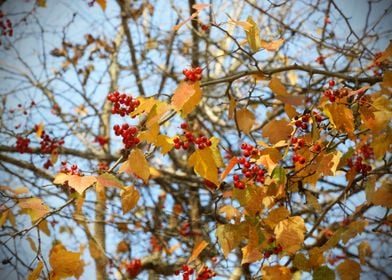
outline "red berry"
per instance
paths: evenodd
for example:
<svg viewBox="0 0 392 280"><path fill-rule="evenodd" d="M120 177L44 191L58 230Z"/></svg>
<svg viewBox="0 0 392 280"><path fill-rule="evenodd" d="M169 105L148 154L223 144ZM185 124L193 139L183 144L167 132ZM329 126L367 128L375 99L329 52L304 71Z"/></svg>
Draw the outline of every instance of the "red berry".
<svg viewBox="0 0 392 280"><path fill-rule="evenodd" d="M329 80L329 82L328 83L330 87L336 86L335 85L335 81L333 80Z"/></svg>
<svg viewBox="0 0 392 280"><path fill-rule="evenodd" d="M187 123L183 123L180 125L181 129L185 129L184 130L188 128L188 124Z"/></svg>

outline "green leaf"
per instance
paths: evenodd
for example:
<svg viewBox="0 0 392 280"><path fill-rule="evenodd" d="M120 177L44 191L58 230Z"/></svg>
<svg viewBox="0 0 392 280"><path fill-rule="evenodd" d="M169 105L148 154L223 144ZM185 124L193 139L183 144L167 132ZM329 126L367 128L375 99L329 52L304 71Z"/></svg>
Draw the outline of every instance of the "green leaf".
<svg viewBox="0 0 392 280"><path fill-rule="evenodd" d="M335 278L335 272L326 266L320 266L322 267L318 267L313 273L313 280L334 280Z"/></svg>

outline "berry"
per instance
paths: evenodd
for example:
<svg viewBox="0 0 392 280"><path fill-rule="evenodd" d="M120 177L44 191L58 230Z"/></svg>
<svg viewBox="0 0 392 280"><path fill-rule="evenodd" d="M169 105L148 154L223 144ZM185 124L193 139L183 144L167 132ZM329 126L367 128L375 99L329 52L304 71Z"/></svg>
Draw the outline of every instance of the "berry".
<svg viewBox="0 0 392 280"><path fill-rule="evenodd" d="M203 69L200 67L195 67L197 68L185 69L184 69L182 73L186 77L186 81L187 80L194 82L198 81L202 79L202 74L201 76Z"/></svg>
<svg viewBox="0 0 392 280"><path fill-rule="evenodd" d="M107 96L107 99L113 103L112 114L117 114L123 117L126 115L128 115L134 111L140 105L140 101L138 100L134 100L132 96L129 96L123 93L121 95L118 91L111 93Z"/></svg>
<svg viewBox="0 0 392 280"><path fill-rule="evenodd" d="M187 123L183 123L180 125L181 129L186 130L188 128L188 124Z"/></svg>
<svg viewBox="0 0 392 280"><path fill-rule="evenodd" d="M329 80L328 85L329 83L329 87L334 87L335 85L335 81L333 80Z"/></svg>

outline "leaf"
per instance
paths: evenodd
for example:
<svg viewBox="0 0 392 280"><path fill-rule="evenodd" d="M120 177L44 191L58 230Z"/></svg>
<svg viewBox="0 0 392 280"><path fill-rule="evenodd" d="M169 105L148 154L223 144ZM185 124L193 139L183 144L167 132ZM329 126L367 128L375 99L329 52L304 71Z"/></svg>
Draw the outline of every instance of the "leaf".
<svg viewBox="0 0 392 280"><path fill-rule="evenodd" d="M268 86L276 96L276 98L286 104L289 104L295 106L300 106L303 102L303 97L298 96L294 96L288 93L285 87L278 78L274 77L272 77L270 82Z"/></svg>
<svg viewBox="0 0 392 280"><path fill-rule="evenodd" d="M122 240L118 243L117 248L117 253L126 253L130 251L130 245L128 241L126 240Z"/></svg>
<svg viewBox="0 0 392 280"><path fill-rule="evenodd" d="M48 213L50 212L50 208L46 205L45 205L43 201L39 198L33 197L35 198L32 198L22 199L18 204L19 207L25 210L26 210L27 214L30 215L31 219L33 222L44 216Z"/></svg>
<svg viewBox="0 0 392 280"><path fill-rule="evenodd" d="M233 119L234 117L235 110L236 106L236 102L235 98L233 98L230 94L229 96L229 103L228 116L229 120Z"/></svg>
<svg viewBox="0 0 392 280"><path fill-rule="evenodd" d="M53 246L49 254L49 262L52 268L51 275L54 279L61 279L74 276L74 277L79 278L83 274L84 270L84 262L81 258L81 252L75 252L67 251L65 247L60 243Z"/></svg>
<svg viewBox="0 0 392 280"><path fill-rule="evenodd" d="M380 188L375 191L370 192L367 196L368 201L373 204L389 208L392 208L392 187L390 184L384 183L383 184Z"/></svg>
<svg viewBox="0 0 392 280"><path fill-rule="evenodd" d="M293 131L293 128L288 121L284 120L272 120L265 125L262 132L263 137L264 137L268 138L271 143L275 144L281 140L287 140L290 136Z"/></svg>
<svg viewBox="0 0 392 280"><path fill-rule="evenodd" d="M249 45L253 52L256 52L261 48L260 31L256 23L251 16L248 16L247 21L250 25L250 28L247 30L245 30L247 36L247 40L249 44Z"/></svg>
<svg viewBox="0 0 392 280"><path fill-rule="evenodd" d="M243 239L243 236L245 232L244 225L242 224L237 225L229 224L220 224L217 226L216 235L219 243L223 251L225 258L227 258L229 253L240 244L240 243Z"/></svg>
<svg viewBox="0 0 392 280"><path fill-rule="evenodd" d="M388 46L384 51L380 57L375 61L377 62L382 62L386 60L387 59L392 56L392 42L390 42Z"/></svg>
<svg viewBox="0 0 392 280"><path fill-rule="evenodd" d="M319 204L318 200L311 192L307 191L306 194L306 200L310 207L314 209L317 212L321 212L322 209L320 204Z"/></svg>
<svg viewBox="0 0 392 280"><path fill-rule="evenodd" d="M293 262L293 266L300 270L307 271L309 271L309 262L305 255L302 253L297 253L294 258Z"/></svg>
<svg viewBox="0 0 392 280"><path fill-rule="evenodd" d="M238 158L234 156L230 159L230 160L228 165L226 167L224 171L222 172L221 177L221 181L223 181L234 167L238 162Z"/></svg>
<svg viewBox="0 0 392 280"><path fill-rule="evenodd" d="M37 0L36 2L39 7L41 7L45 8L46 6L46 0Z"/></svg>
<svg viewBox="0 0 392 280"><path fill-rule="evenodd" d="M244 133L249 135L250 132L255 122L255 116L252 112L245 108L244 108L237 110L235 113L236 121L238 125L239 130L244 132Z"/></svg>
<svg viewBox="0 0 392 280"><path fill-rule="evenodd" d="M224 164L219 150L218 145L220 141L220 139L215 137L211 137L209 140L211 141L211 145L209 148L211 149L215 163L217 168L224 167Z"/></svg>
<svg viewBox="0 0 392 280"><path fill-rule="evenodd" d="M309 250L309 260L308 264L309 268L316 268L318 267L325 262L324 254L324 250L318 247L315 247Z"/></svg>
<svg viewBox="0 0 392 280"><path fill-rule="evenodd" d="M354 129L355 131L353 112L343 104L334 102L335 103L325 105L324 113L329 117L331 122L336 128L338 130L341 132L347 133L350 138L353 139L355 138Z"/></svg>
<svg viewBox="0 0 392 280"><path fill-rule="evenodd" d="M257 261L263 258L263 255L261 247L260 249L261 246L256 247L251 245L252 244L248 244L240 250L242 250L242 258L241 265L248 263L252 263Z"/></svg>
<svg viewBox="0 0 392 280"><path fill-rule="evenodd" d="M275 51L283 44L284 40L283 39L279 39L274 41L269 42L261 40L260 44L261 48L263 48L269 51Z"/></svg>
<svg viewBox="0 0 392 280"><path fill-rule="evenodd" d="M305 224L303 219L299 216L293 216L279 222L276 226L274 232L276 236L277 243L281 244L283 250L289 254L293 254L297 252L302 246L304 239L304 234L306 230Z"/></svg>
<svg viewBox="0 0 392 280"><path fill-rule="evenodd" d="M34 280L38 279L43 269L43 262L39 261L37 264L36 268L32 271L29 274L27 279L30 280Z"/></svg>
<svg viewBox="0 0 392 280"><path fill-rule="evenodd" d="M155 144L160 147L161 147L161 153L164 155L170 151L173 147L174 145L172 140L169 136L163 135L158 135L157 138L157 140Z"/></svg>
<svg viewBox="0 0 392 280"><path fill-rule="evenodd" d="M120 180L114 175L110 173L105 172L98 176L97 177L97 182L105 187L112 187L123 188L124 186L121 180Z"/></svg>
<svg viewBox="0 0 392 280"><path fill-rule="evenodd" d="M96 0L96 1L99 5L103 11L105 11L107 3L106 4L106 0Z"/></svg>
<svg viewBox="0 0 392 280"><path fill-rule="evenodd" d="M188 22L192 20L196 17L197 17L201 10L206 8L212 5L210 4L195 4L191 6L193 7L192 8L196 10L196 12L192 13L192 15L187 19L185 21L174 26L173 29L175 31L177 31L184 25Z"/></svg>
<svg viewBox="0 0 392 280"><path fill-rule="evenodd" d="M127 161L122 164L119 169L120 174L122 172L131 173L140 178L145 182L143 183L147 183L149 178L150 174L149 166L144 154L140 149L134 148L131 152L129 156Z"/></svg>
<svg viewBox="0 0 392 280"><path fill-rule="evenodd" d="M342 155L343 154L339 151L336 150L332 152L327 154L319 154L318 165L318 171L323 173L324 176L335 176L337 168L339 164Z"/></svg>
<svg viewBox="0 0 392 280"><path fill-rule="evenodd" d="M225 218L228 220L234 219L233 220L237 223L239 223L242 215L240 211L231 205L225 205L219 209L218 213L223 214L225 214Z"/></svg>
<svg viewBox="0 0 392 280"><path fill-rule="evenodd" d="M351 239L355 237L358 234L362 233L367 225L368 225L368 221L366 220L362 220L360 221L354 221L349 224L348 229L343 232L341 236L341 239L345 245L350 239Z"/></svg>
<svg viewBox="0 0 392 280"><path fill-rule="evenodd" d="M202 93L199 82L181 81L180 84L175 91L172 97L171 102L172 105L176 111L182 111L182 116L184 117L191 113L201 100L202 96Z"/></svg>
<svg viewBox="0 0 392 280"><path fill-rule="evenodd" d="M290 268L283 266L278 266L280 265L274 266L268 266L264 265L262 269L262 279L265 280L290 280L292 279L292 275L290 269Z"/></svg>
<svg viewBox="0 0 392 280"><path fill-rule="evenodd" d="M265 197L265 190L262 188L249 184L244 190L242 190L235 188L233 191L233 198L237 200L240 204L249 214L250 215L254 215L262 210L263 206L263 200Z"/></svg>
<svg viewBox="0 0 392 280"><path fill-rule="evenodd" d="M137 189L133 186L129 186L122 189L120 193L121 199L122 208L123 210L123 214L125 214L135 207L140 197L140 195Z"/></svg>
<svg viewBox="0 0 392 280"><path fill-rule="evenodd" d="M41 138L44 128L44 123L42 122L41 121L39 125L36 125L36 136L38 139L42 139Z"/></svg>
<svg viewBox="0 0 392 280"><path fill-rule="evenodd" d="M188 166L190 167L194 167L194 171L200 176L212 182L219 187L218 172L215 160L211 149L209 147L202 150L197 150L189 157L188 162Z"/></svg>
<svg viewBox="0 0 392 280"><path fill-rule="evenodd" d="M264 222L269 228L273 230L278 223L283 220L287 218L290 214L289 210L286 208L282 206L282 207L277 208L270 211L268 215L268 218L265 219Z"/></svg>
<svg viewBox="0 0 392 280"><path fill-rule="evenodd" d="M63 185L64 183L68 181L68 185L72 188L76 190L79 194L82 194L83 192L97 181L97 178L94 176L89 176L69 175L64 173L60 173L58 174L57 174L53 182L55 184Z"/></svg>
<svg viewBox="0 0 392 280"><path fill-rule="evenodd" d="M319 266L313 273L313 280L335 280L335 272L326 266Z"/></svg>
<svg viewBox="0 0 392 280"><path fill-rule="evenodd" d="M32 251L37 252L38 252L37 248L35 244L35 243L31 237L28 237L26 238L29 243L30 247L31 247Z"/></svg>
<svg viewBox="0 0 392 280"><path fill-rule="evenodd" d="M352 260L348 259L345 260L337 266L337 270L341 280L353 280L360 279L360 275L361 269L360 265L356 262Z"/></svg>
<svg viewBox="0 0 392 280"><path fill-rule="evenodd" d="M208 246L208 242L204 240L201 240L195 244L194 249L193 247L192 253L187 263L189 264L190 263L197 259L197 258L204 249Z"/></svg>
<svg viewBox="0 0 392 280"><path fill-rule="evenodd" d="M368 241L364 241L360 243L358 247L358 251L361 265L365 265L366 263L365 258L367 257L371 257L372 255L372 251L371 246L370 246Z"/></svg>

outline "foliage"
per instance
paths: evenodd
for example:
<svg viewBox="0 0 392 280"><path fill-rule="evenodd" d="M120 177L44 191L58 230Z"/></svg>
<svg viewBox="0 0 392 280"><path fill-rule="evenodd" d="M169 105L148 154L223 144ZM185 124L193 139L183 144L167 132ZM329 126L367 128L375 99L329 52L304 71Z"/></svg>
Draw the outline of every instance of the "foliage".
<svg viewBox="0 0 392 280"><path fill-rule="evenodd" d="M6 83L2 88L0 164L2 168L0 225L3 262L11 275L34 279L64 279L69 277L91 279L120 279L156 277L191 279L299 279L310 275L315 279L358 279L362 275L388 279L392 276L387 247L391 222L391 137L392 44L383 39L379 22L384 23L386 15L374 15L370 1L368 7L373 23L367 19L360 35L357 26L343 11L344 5L331 0L314 7L311 1L256 4L252 1L235 1L234 9L223 2L213 1L209 4L162 1L97 1L75 1L75 15L57 19L58 30L46 21L50 13L59 11L52 1L29 1L19 6L7 1L0 6L1 50L7 57L0 67L0 72ZM34 48L39 57L29 56L23 45L41 35ZM95 16L99 23L86 30L84 21Z"/></svg>

